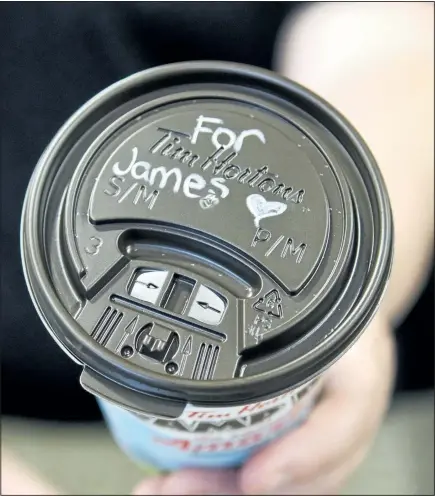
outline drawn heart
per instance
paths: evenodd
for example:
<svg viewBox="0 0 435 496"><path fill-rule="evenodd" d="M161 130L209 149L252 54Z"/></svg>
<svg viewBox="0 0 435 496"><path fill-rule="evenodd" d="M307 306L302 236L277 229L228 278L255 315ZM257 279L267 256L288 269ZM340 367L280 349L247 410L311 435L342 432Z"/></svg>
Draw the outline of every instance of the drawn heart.
<svg viewBox="0 0 435 496"><path fill-rule="evenodd" d="M248 196L246 200L247 207L254 217L254 224L258 229L259 225L259 221L264 218L269 217L276 216L281 214L287 209L287 205L283 203L279 202L268 202L265 198L258 194L253 194Z"/></svg>

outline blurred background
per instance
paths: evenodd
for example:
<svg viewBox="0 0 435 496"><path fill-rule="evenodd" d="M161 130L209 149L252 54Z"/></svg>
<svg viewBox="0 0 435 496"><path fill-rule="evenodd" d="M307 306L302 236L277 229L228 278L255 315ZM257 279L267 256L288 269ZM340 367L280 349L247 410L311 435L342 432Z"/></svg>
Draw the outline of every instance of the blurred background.
<svg viewBox="0 0 435 496"><path fill-rule="evenodd" d="M19 257L19 221L25 190L33 168L46 145L63 122L83 103L106 86L137 71L165 63L187 60L215 59L247 63L270 69L274 68L277 34L286 19L295 19L307 5L302 2L101 2L35 3L0 4L1 83L2 105L0 112L2 127L1 165L2 169L1 255L2 453L12 452L64 494L127 494L144 473L120 453L109 436L94 399L80 388L78 380L80 369L58 349L37 318L24 284ZM399 368L395 393L389 413L369 457L350 482L344 494L434 494L434 358L433 267L425 287L405 321L397 329Z"/></svg>

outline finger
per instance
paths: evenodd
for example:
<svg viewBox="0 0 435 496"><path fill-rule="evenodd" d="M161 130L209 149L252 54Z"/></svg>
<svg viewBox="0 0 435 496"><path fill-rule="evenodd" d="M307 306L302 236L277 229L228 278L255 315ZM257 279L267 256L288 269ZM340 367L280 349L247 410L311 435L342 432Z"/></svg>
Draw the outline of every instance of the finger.
<svg viewBox="0 0 435 496"><path fill-rule="evenodd" d="M240 495L241 493L238 484L238 478L235 470L225 470L194 469L179 471L165 477L159 477L146 480L137 487L134 494L143 495L147 494L166 495L194 495L198 494L231 495Z"/></svg>
<svg viewBox="0 0 435 496"><path fill-rule="evenodd" d="M160 476L156 476L154 477L150 477L146 479L137 485L133 491L133 495L160 495L164 480L164 477Z"/></svg>
<svg viewBox="0 0 435 496"><path fill-rule="evenodd" d="M386 384L391 382L390 374L380 373L373 364L366 363L366 356L373 360L373 354L381 353L383 367L392 361L392 346L386 339L378 341L376 333L373 341L376 345L375 351L367 334L361 340L362 349L357 353L352 351L332 368L325 384L325 393L304 425L268 446L257 454L246 464L241 473L241 488L247 494L269 492L286 484L294 486L303 486L325 475L344 463L359 449L370 444L373 436L382 418L387 403Z"/></svg>
<svg viewBox="0 0 435 496"><path fill-rule="evenodd" d="M39 475L24 464L21 460L10 453L7 449L2 449L2 462L1 467L2 471L1 478L1 494L16 495L53 495L60 494L58 490L53 487L46 481L42 479Z"/></svg>
<svg viewBox="0 0 435 496"><path fill-rule="evenodd" d="M320 496L335 495L339 494L346 482L349 476L360 464L365 457L368 449L368 444L364 446L348 457L333 470L303 484L298 485L293 483L287 482L280 486L276 486L269 494L277 495L314 496L318 495Z"/></svg>
<svg viewBox="0 0 435 496"><path fill-rule="evenodd" d="M355 433L358 423L358 409L352 408L346 403L346 399L337 394L330 394L323 398L304 425L264 449L250 460L242 470L241 477L241 486L246 494L258 494L275 490L286 485L303 485L327 470L328 466L332 466L349 451L356 442Z"/></svg>

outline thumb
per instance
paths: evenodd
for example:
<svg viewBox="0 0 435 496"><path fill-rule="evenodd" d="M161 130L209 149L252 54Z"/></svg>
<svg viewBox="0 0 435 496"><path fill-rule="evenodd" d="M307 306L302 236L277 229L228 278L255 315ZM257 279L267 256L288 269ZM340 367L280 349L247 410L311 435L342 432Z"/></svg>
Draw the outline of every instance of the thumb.
<svg viewBox="0 0 435 496"><path fill-rule="evenodd" d="M392 336L381 329L372 326L354 347L332 367L325 378L324 392L305 424L262 449L242 468L240 480L241 486L247 494L263 494L267 492L282 492L283 488L313 487L315 483L337 472L338 467L347 468L340 472L340 477L345 478L355 463L353 457L357 455L359 461L366 452L387 408L393 373L393 343Z"/></svg>
<svg viewBox="0 0 435 496"><path fill-rule="evenodd" d="M241 494L237 480L237 472L233 470L190 469L176 472L167 476L162 476L147 478L136 487L133 494L140 495L205 495L209 494L218 495L237 495Z"/></svg>

